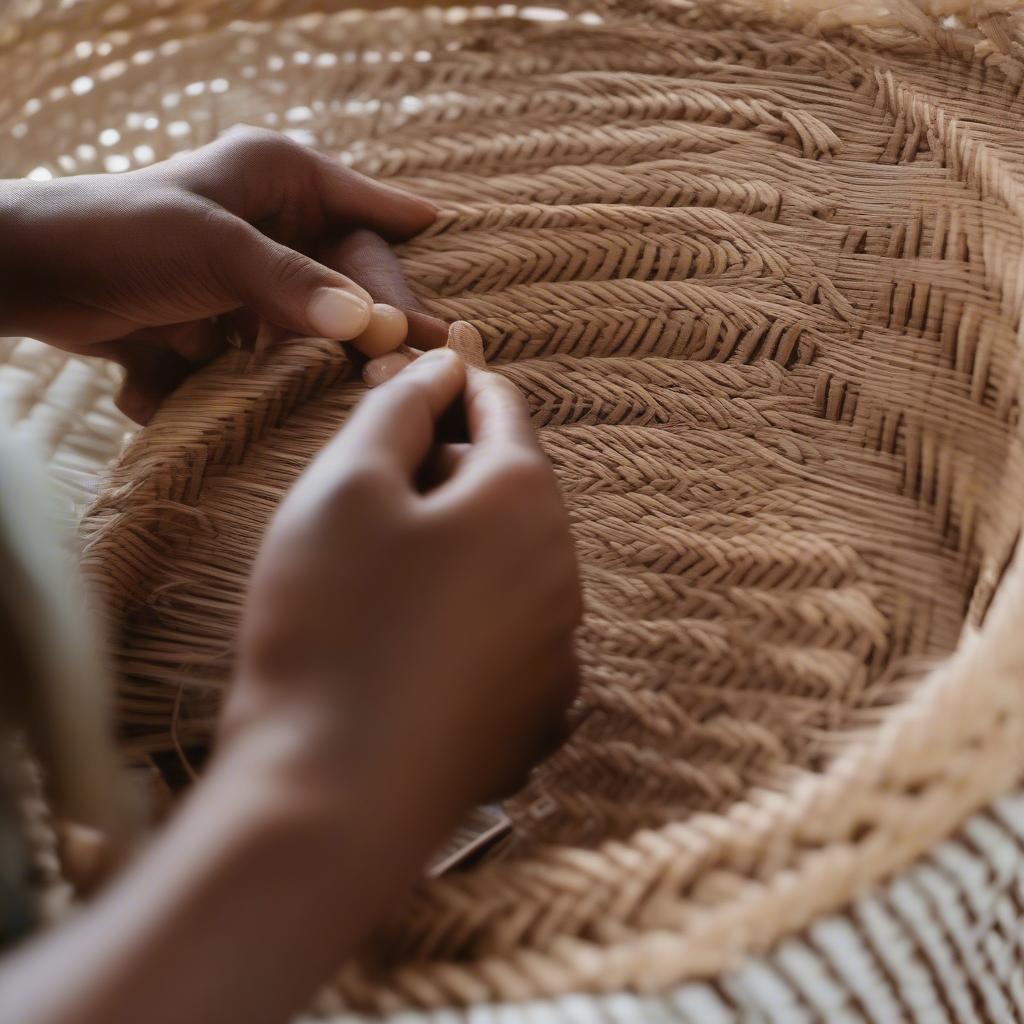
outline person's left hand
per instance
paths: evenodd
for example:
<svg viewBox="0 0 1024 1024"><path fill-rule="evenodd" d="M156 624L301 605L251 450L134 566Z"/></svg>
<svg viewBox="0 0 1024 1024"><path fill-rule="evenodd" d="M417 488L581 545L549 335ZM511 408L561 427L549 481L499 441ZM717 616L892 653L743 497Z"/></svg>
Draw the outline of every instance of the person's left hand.
<svg viewBox="0 0 1024 1024"><path fill-rule="evenodd" d="M401 240L420 232L435 220L435 207L418 197L374 181L277 133L242 126L196 151L144 169L123 174L74 177L42 182L20 181L0 184L0 303L3 333L33 336L76 354L107 357L125 366L127 376L117 403L126 414L143 423L189 372L221 351L232 332L250 343L267 328L352 342L371 357L403 340L407 321L400 313L372 304L382 290L411 297L402 284L395 260L385 258L386 274L374 297L356 281L314 258L342 244L345 265L388 248L380 239ZM445 343L446 329L438 320L415 314L408 318L408 342L422 349ZM361 229L348 246L346 235Z"/></svg>

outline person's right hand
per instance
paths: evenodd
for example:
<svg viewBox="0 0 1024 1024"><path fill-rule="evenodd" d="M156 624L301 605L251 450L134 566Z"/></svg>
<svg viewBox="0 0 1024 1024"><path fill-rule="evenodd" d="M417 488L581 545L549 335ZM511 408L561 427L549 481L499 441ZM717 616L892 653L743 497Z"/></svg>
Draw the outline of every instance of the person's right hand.
<svg viewBox="0 0 1024 1024"><path fill-rule="evenodd" d="M297 1015L317 988L397 911L429 859L471 804L514 785L558 735L578 682L572 640L581 605L573 549L556 481L533 436L520 395L496 374L468 371L455 353L441 349L421 357L369 396L283 501L257 558L241 640L239 675L227 705L220 750L169 824L97 900L56 933L22 946L0 964L0 1021L69 1024L137 1019L140 1005L148 1024L219 1024L227 1019L269 1024ZM464 396L469 445L436 445L437 418Z"/></svg>
<svg viewBox="0 0 1024 1024"><path fill-rule="evenodd" d="M268 531L254 570L242 634L238 678L226 708L224 744L256 728L283 735L305 779L335 785L356 759L390 777L374 791L409 790L422 802L437 799L455 816L471 803L508 791L557 742L578 683L573 634L581 615L581 598L568 518L552 468L537 443L521 396L499 376L467 368L454 352L439 349L422 357L368 397L286 497ZM450 406L464 401L469 444L436 445L437 420Z"/></svg>

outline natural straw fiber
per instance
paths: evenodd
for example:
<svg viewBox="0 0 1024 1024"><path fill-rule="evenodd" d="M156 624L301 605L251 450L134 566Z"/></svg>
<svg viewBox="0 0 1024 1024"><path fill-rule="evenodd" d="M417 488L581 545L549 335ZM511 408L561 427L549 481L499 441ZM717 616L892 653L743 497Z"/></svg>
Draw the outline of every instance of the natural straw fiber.
<svg viewBox="0 0 1024 1024"><path fill-rule="evenodd" d="M424 886L389 942L390 960L346 968L335 990L348 1004L376 1010L545 999L570 993L662 992L690 978L713 979L838 911L919 857L940 857L940 841L1019 782L1024 738L1024 570L1014 559L1024 490L1019 432L1024 152L1019 4L616 2L556 9L335 13L340 4L266 0L240 21L231 2L164 3L150 9L85 0L9 24L0 37L10 86L0 116L40 174L122 167L205 141L238 119L290 129L367 172L423 192L443 207L437 224L399 251L412 286L429 311L478 330L488 364L523 390L570 505L588 602L580 646L586 681L575 736L512 803L516 837L506 858ZM266 521L290 483L360 398L343 351L330 341L292 340L249 362L233 352L186 384L126 450L84 524L87 575L106 600L120 673L119 717L126 750L199 754L229 675L246 574ZM941 947L959 970L959 933L943 916ZM869 997L855 1002L869 1019L911 1019L877 1013Z"/></svg>
<svg viewBox="0 0 1024 1024"><path fill-rule="evenodd" d="M68 511L77 506L79 511L94 498L101 471L120 450L131 424L114 408L113 398L117 385L117 368L110 364L75 357L31 339L1 338L0 343L0 428L10 432L23 447L35 450L46 463L55 490L65 500Z"/></svg>

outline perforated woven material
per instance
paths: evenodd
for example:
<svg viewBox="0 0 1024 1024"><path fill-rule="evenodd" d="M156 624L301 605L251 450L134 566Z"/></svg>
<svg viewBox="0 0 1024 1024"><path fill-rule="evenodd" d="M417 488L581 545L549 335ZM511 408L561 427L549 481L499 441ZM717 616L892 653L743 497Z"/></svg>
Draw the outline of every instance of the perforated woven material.
<svg viewBox="0 0 1024 1024"><path fill-rule="evenodd" d="M1016 15L992 14L943 29L908 2L859 6L860 26L840 28L834 8L802 35L812 4L779 6L777 22L752 21L748 7L681 2L555 14L307 14L311 4L266 2L246 23L229 21L230 4L168 5L152 20L122 5L85 2L14 29L4 45L23 74L0 108L13 133L52 172L115 168L206 140L237 119L290 127L370 173L409 185L441 203L439 223L400 251L405 271L428 309L478 328L490 366L522 387L567 495L582 561L588 613L580 644L587 682L576 736L515 802L518 840L511 859L423 888L394 938L394 964L347 968L337 988L354 1005L381 1008L520 999L622 988L653 990L725 969L746 952L764 950L918 856L1018 778L1023 727L1020 571L1010 562L1020 522L1021 467L1018 437L1022 127ZM121 719L132 750L201 740L226 680L246 572L264 523L287 486L360 396L336 345L294 341L247 367L234 354L188 383L128 450L87 522L89 575L109 597L121 667ZM96 148L97 109L119 136ZM74 57L65 44L76 32L93 47ZM62 155L45 132L57 108Z"/></svg>

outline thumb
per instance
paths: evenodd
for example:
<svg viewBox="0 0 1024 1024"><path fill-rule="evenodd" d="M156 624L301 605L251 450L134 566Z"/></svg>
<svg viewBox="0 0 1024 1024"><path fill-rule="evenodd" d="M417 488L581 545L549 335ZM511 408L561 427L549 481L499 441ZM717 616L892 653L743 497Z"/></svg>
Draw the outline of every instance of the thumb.
<svg viewBox="0 0 1024 1024"><path fill-rule="evenodd" d="M216 260L220 277L233 300L248 307L262 319L287 330L307 335L343 340L354 339L366 329L371 320L373 300L369 293L349 278L272 239L239 218L231 217L223 235L217 241Z"/></svg>
<svg viewBox="0 0 1024 1024"><path fill-rule="evenodd" d="M436 439L437 421L464 389L466 382L466 366L456 352L449 349L436 349L425 354L385 386L371 393L361 402L339 435L338 448L329 445L323 460L340 465L371 459L381 466L396 468L407 478L413 476L427 456Z"/></svg>

